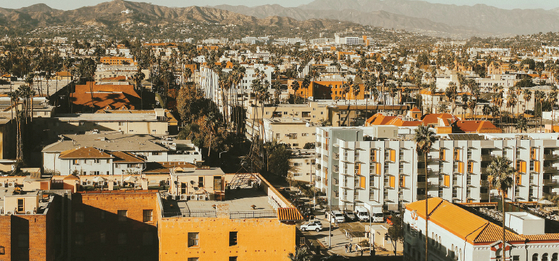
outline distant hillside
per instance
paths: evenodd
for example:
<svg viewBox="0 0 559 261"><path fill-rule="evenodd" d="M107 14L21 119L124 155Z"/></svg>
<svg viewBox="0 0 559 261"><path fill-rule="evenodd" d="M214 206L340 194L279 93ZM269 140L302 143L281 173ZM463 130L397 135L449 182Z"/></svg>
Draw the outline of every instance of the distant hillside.
<svg viewBox="0 0 559 261"><path fill-rule="evenodd" d="M254 7L221 5L215 7L222 9L257 17L263 17L275 15L290 17L300 20L310 18L330 18L345 21L349 21L368 25L399 28L418 31L434 31L442 33L469 34L486 36L491 35L531 34L540 32L559 31L559 8L552 10L535 9L523 10L519 9L507 10L480 4L473 6L461 6L446 4L437 4L421 1L399 0L316 0L311 3L294 8L285 8L278 5L266 5Z"/></svg>
<svg viewBox="0 0 559 261"><path fill-rule="evenodd" d="M62 25L93 25L103 27L112 27L129 23L143 23L152 26L181 23L196 23L249 26L256 27L281 27L285 29L300 27L317 30L335 28L342 26L352 27L357 24L323 19L314 19L299 21L293 18L273 16L258 18L215 8L193 6L184 8L176 8L154 5L147 3L132 2L116 0L92 6L84 7L74 10L64 11L53 9L44 4L40 4L18 9L8 9L0 8L0 27L9 30L25 29L29 30L39 27ZM122 13L127 9L130 13Z"/></svg>

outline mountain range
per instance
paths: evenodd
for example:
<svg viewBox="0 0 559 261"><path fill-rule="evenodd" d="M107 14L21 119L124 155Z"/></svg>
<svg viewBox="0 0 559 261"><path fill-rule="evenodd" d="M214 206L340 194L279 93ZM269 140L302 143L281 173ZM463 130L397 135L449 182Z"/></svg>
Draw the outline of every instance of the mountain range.
<svg viewBox="0 0 559 261"><path fill-rule="evenodd" d="M346 28L360 25L350 22L341 22L328 19L310 19L300 20L283 16L271 16L259 18L216 8L195 6L180 8L160 6L152 4L119 0L115 0L94 5L66 11L54 9L44 4L38 4L18 9L12 9L0 8L0 29L10 30L29 31L39 27L78 25L93 25L101 27L117 27L124 24L133 24L142 23L153 27L168 24L174 24L181 23L186 24L195 23L245 26L249 28L276 27L286 31L291 28L312 29L331 29Z"/></svg>
<svg viewBox="0 0 559 261"><path fill-rule="evenodd" d="M480 4L472 6L461 6L446 4L440 4L411 0L315 0L311 3L295 7L283 7L279 5L264 5L255 7L222 5L211 7L201 7L195 6L179 8L161 6L145 3L115 0L95 5L67 11L54 9L44 4L38 4L18 9L0 8L0 29L11 30L28 31L38 27L62 25L81 25L114 26L129 23L142 23L153 26L172 23L202 23L227 25L231 24L258 27L276 27L285 30L291 28L302 28L319 31L326 29L346 29L358 25L369 25L379 27L401 29L441 36L461 37L478 36L505 36L543 32L559 32L559 8L550 10L536 9L521 10L521 9L508 10ZM121 12L128 9L132 12L125 14Z"/></svg>
<svg viewBox="0 0 559 261"><path fill-rule="evenodd" d="M449 4L439 4L422 1L402 0L316 0L308 4L289 8L276 5L265 5L253 7L221 5L214 7L257 17L265 17L273 15L290 17L300 20L311 18L325 18L383 27L447 34L489 36L499 36L525 34L531 34L540 32L559 31L559 8L550 10L536 9L516 9L510 10L479 4L472 6L461 6Z"/></svg>

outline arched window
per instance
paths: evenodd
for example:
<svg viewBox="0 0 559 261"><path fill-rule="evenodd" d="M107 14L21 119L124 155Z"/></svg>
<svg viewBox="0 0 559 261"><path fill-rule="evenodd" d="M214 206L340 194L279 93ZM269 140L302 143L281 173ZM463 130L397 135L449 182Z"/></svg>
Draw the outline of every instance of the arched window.
<svg viewBox="0 0 559 261"><path fill-rule="evenodd" d="M558 261L558 253L555 253L553 254L552 255L551 261Z"/></svg>
<svg viewBox="0 0 559 261"><path fill-rule="evenodd" d="M544 253L542 256L542 261L548 261L548 253Z"/></svg>
<svg viewBox="0 0 559 261"><path fill-rule="evenodd" d="M532 259L532 261L538 261L538 254L536 253L537 254L533 254Z"/></svg>

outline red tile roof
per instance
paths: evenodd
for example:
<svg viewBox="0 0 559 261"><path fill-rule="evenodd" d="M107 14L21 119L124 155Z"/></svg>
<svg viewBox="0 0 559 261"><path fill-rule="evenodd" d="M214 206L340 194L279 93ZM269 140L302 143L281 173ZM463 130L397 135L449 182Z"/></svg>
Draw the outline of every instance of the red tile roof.
<svg viewBox="0 0 559 261"><path fill-rule="evenodd" d="M85 85L77 85L75 88L75 92L71 94L71 101L74 105L79 106L93 108L91 107L100 108L104 108L109 107L119 109L123 107L134 109L136 104L140 101L140 97L134 90L133 86L129 85L95 85L94 82L89 82Z"/></svg>
<svg viewBox="0 0 559 261"><path fill-rule="evenodd" d="M91 147L80 147L61 152L59 158L64 159L100 159L98 158L104 159L108 159L113 158L112 156L95 148Z"/></svg>

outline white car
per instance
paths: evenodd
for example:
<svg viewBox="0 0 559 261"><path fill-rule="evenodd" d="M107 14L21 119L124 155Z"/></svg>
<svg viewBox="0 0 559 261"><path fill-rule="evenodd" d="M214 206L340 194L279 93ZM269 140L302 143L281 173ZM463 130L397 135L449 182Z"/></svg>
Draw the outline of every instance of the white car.
<svg viewBox="0 0 559 261"><path fill-rule="evenodd" d="M303 231L310 231L315 230L316 232L320 232L318 231L322 230L322 225L320 221L311 221L307 223L300 226L300 230Z"/></svg>

